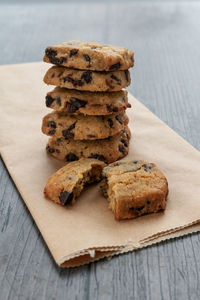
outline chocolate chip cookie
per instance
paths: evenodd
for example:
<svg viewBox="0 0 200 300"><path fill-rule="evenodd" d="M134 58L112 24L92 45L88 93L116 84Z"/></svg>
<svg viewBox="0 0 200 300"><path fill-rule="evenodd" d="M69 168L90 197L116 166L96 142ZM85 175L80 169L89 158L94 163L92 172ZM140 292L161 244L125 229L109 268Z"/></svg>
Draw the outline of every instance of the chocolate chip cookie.
<svg viewBox="0 0 200 300"><path fill-rule="evenodd" d="M53 85L65 88L72 89L88 91L119 91L123 88L127 87L131 83L130 74L128 70L119 71L103 72L99 72L87 70L87 71L83 70L69 69L64 67L52 66L46 73L44 77L44 81L46 84Z"/></svg>
<svg viewBox="0 0 200 300"><path fill-rule="evenodd" d="M128 69L134 65L134 53L126 48L94 43L88 43L77 41L70 41L68 42L64 42L54 46L47 47L45 51L45 55L43 59L45 62L76 69L90 70L103 71L124 70Z"/></svg>
<svg viewBox="0 0 200 300"><path fill-rule="evenodd" d="M51 108L59 112L65 112L74 114L97 115L108 115L113 113L125 111L126 109L132 107L128 102L127 90L123 90L115 92L89 92L83 91L81 92L76 90L56 87L53 91L49 92L46 97L46 106Z"/></svg>
<svg viewBox="0 0 200 300"><path fill-rule="evenodd" d="M64 206L74 203L76 198L78 197L85 186L91 183L100 181L102 176L102 170L105 165L103 162L96 159L90 159L84 158L77 161L72 162L60 169L49 178L44 189L44 195L48 198L55 202Z"/></svg>
<svg viewBox="0 0 200 300"><path fill-rule="evenodd" d="M107 116L96 116L74 115L70 115L66 113L53 112L47 115L43 118L42 132L47 135L57 137L55 138L63 137L67 139L71 138L75 140L87 140L104 139L110 136L112 136L121 131L124 127L124 126L128 124L129 119L125 113L114 114Z"/></svg>
<svg viewBox="0 0 200 300"><path fill-rule="evenodd" d="M167 180L161 171L157 168L155 164L140 160L138 161L124 161L116 162L104 168L103 173L103 179L101 184L101 188L105 197L108 198L110 208L113 212L117 220L135 218L147 214L162 211L166 208L166 200L168 193L168 184Z"/></svg>
<svg viewBox="0 0 200 300"><path fill-rule="evenodd" d="M78 160L83 157L86 158L94 158L105 162L106 163L110 163L124 157L128 154L128 150L129 142L131 134L129 129L127 126L123 131L109 138L102 140L77 140L61 138L55 139L57 138L50 138L46 148L47 152L59 160L69 162Z"/></svg>

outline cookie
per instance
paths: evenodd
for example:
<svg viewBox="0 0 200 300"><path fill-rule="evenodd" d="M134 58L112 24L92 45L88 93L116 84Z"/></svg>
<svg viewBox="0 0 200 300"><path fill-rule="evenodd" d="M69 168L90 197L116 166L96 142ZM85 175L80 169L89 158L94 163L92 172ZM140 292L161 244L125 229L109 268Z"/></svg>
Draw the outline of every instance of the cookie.
<svg viewBox="0 0 200 300"><path fill-rule="evenodd" d="M129 119L125 113L114 114L107 116L95 116L73 115L65 113L54 112L47 115L43 118L42 128L42 132L47 135L57 137L55 138L63 137L67 139L71 138L75 140L87 140L104 139L110 136L112 136L121 131L124 127L124 126L128 124Z"/></svg>
<svg viewBox="0 0 200 300"><path fill-rule="evenodd" d="M131 82L130 78L130 74L128 70L121 71L103 72L98 72L87 70L88 71L83 70L69 69L64 67L52 66L46 73L44 77L44 81L46 84L53 85L65 88L72 89L87 91L119 91L123 88L127 87Z"/></svg>
<svg viewBox="0 0 200 300"><path fill-rule="evenodd" d="M138 161L123 161L114 163L104 168L103 173L103 179L101 184L101 188L105 197L108 198L110 208L113 212L117 220L135 218L146 214L159 212L166 208L166 200L168 193L168 184L167 180L160 170L155 166L157 165L140 160Z"/></svg>
<svg viewBox="0 0 200 300"><path fill-rule="evenodd" d="M44 189L44 195L48 198L55 202L64 206L74 203L76 198L78 197L86 185L95 182L100 182L102 175L102 170L105 165L103 162L96 159L83 159L85 158L75 161L68 164L60 169L49 178Z"/></svg>
<svg viewBox="0 0 200 300"><path fill-rule="evenodd" d="M132 106L128 102L127 90L123 90L115 92L90 92L82 91L82 92L75 90L56 87L53 91L47 93L46 100L46 106L56 111L61 112L65 112L74 114L97 115L107 115L111 114L115 112L121 112L126 110L126 108L130 108Z"/></svg>
<svg viewBox="0 0 200 300"><path fill-rule="evenodd" d="M84 141L70 139L58 138L59 139L54 138L50 138L46 148L47 152L59 160L68 162L77 160L83 157L86 158L95 158L105 162L106 163L110 163L115 161L126 156L128 152L129 141L131 133L127 126L122 132L116 135L106 139L102 140L82 140Z"/></svg>
<svg viewBox="0 0 200 300"><path fill-rule="evenodd" d="M134 65L134 53L126 48L94 43L86 43L78 41L71 41L67 42L64 42L54 46L50 46L46 48L45 53L43 60L45 62L63 66L70 68L88 70L104 71L121 70L126 70Z"/></svg>

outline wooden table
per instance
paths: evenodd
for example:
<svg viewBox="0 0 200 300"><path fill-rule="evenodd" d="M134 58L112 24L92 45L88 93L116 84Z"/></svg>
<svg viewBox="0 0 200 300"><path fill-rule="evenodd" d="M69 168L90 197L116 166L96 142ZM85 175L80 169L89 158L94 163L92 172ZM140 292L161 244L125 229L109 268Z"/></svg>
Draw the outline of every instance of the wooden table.
<svg viewBox="0 0 200 300"><path fill-rule="evenodd" d="M200 17L200 3L196 1L157 1L153 2L133 1L91 1L47 2L37 1L33 3L26 1L13 1L0 3L0 64L8 64L42 60L43 53L46 46L65 40L76 39L121 45L134 50L135 54L135 67L132 73L132 83L129 90L152 111L195 147L200 150ZM54 262L34 222L24 204L9 175L2 160L0 166L0 300L15 299L122 299L200 299L199 279L200 275L200 233L173 240L164 242L148 248L72 269L60 269ZM28 106L28 99L23 102Z"/></svg>

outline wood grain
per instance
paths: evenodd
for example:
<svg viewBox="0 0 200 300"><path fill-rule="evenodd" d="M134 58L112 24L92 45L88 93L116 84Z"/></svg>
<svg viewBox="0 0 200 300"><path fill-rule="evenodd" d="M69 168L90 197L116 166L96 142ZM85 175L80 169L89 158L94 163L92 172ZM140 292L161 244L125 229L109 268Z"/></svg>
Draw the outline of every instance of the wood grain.
<svg viewBox="0 0 200 300"><path fill-rule="evenodd" d="M200 110L200 70L199 66L200 58L200 5L199 1L185 2L181 1L157 2L146 1L138 2L124 1L84 2L36 2L32 3L12 1L12 4L0 3L0 25L1 30L0 39L0 64L18 63L41 60L46 46L65 40L76 39L108 43L125 46L135 51L136 64L132 74L132 86L128 89L159 117L200 151L200 124L199 120ZM199 281L200 273L200 234L194 234L186 237L164 242L151 247L74 269L61 269L56 266L36 226L15 187L2 161L0 161L0 299L103 299L200 299Z"/></svg>

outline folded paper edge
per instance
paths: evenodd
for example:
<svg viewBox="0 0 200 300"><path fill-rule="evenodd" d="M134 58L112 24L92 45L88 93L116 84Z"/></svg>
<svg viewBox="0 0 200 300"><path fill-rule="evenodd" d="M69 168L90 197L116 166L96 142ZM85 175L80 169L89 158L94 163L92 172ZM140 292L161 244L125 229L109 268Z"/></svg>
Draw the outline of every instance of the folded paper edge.
<svg viewBox="0 0 200 300"><path fill-rule="evenodd" d="M110 258L116 255L123 254L136 250L149 247L162 242L167 241L181 237L190 235L194 233L196 233L200 231L200 226L199 222L188 227L188 226L181 227L180 229L174 230L173 230L162 235L163 234L160 235L156 238L146 241L145 242L132 245L128 245L116 247L111 247L105 248L107 247L85 249L85 251L79 252L79 255L77 251L75 258L71 256L69 260L69 256L63 257L58 263L59 267L65 268L64 267L70 268L73 267L77 267L88 264L95 261L98 261L104 258ZM92 258L90 253L95 254ZM194 228L197 224L198 228ZM184 229L186 231L181 231ZM68 258L68 260L64 259Z"/></svg>

